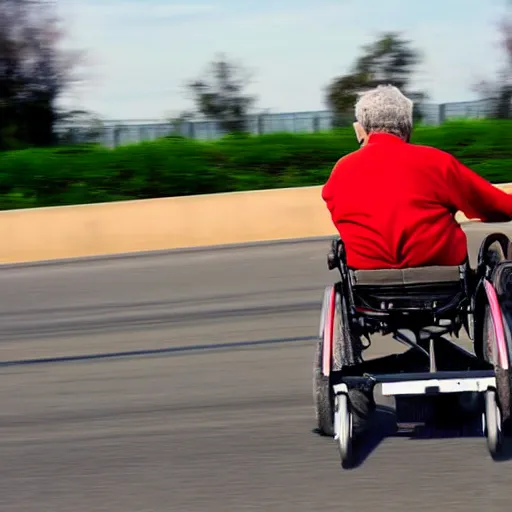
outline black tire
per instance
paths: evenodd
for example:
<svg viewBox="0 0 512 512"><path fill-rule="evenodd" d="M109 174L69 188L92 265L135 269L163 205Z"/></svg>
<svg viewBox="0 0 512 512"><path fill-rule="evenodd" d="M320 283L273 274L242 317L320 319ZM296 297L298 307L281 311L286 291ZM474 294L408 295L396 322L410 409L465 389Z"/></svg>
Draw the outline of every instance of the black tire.
<svg viewBox="0 0 512 512"><path fill-rule="evenodd" d="M322 359L323 341L319 339L316 345L314 364L314 379L313 383L316 420L318 432L323 435L330 436L334 436L334 400L330 378L322 375Z"/></svg>
<svg viewBox="0 0 512 512"><path fill-rule="evenodd" d="M363 346L360 339L351 333L348 322L348 313L344 296L341 292L341 283L337 283L335 287L336 295L336 302L334 324L335 333L334 346L331 362L331 371L339 371L348 366L353 365L361 360ZM331 379L322 375L322 357L323 341L321 338L317 343L314 362L314 394L317 425L319 433L332 437L334 433L334 398ZM375 403L372 390L368 392L357 389L350 389L348 395L352 416L354 437L365 432L371 416L375 409Z"/></svg>
<svg viewBox="0 0 512 512"><path fill-rule="evenodd" d="M482 331L483 329L483 353L485 361L491 364L495 365L496 361L494 360L495 358L492 352L494 346L496 342L495 336L494 327L491 315L489 305L486 304L484 309Z"/></svg>
<svg viewBox="0 0 512 512"><path fill-rule="evenodd" d="M488 362L492 362L488 351L489 347L488 330L489 313L486 293L482 284L476 292L474 299L474 336L473 343L476 356L483 359ZM496 241L487 248L486 254L482 254L482 261L490 270L495 269L497 265L506 260L510 254L510 249L505 253L503 249L499 243ZM484 239L482 245L486 244ZM481 245L480 251L483 250Z"/></svg>
<svg viewBox="0 0 512 512"><path fill-rule="evenodd" d="M494 327L490 312L489 306L486 304L483 322L484 356L486 361L494 366L496 379L497 401L501 410L503 425L502 429L505 435L512 436L512 391L512 374L511 370L507 370L502 368L498 365L492 352L492 348L496 343Z"/></svg>

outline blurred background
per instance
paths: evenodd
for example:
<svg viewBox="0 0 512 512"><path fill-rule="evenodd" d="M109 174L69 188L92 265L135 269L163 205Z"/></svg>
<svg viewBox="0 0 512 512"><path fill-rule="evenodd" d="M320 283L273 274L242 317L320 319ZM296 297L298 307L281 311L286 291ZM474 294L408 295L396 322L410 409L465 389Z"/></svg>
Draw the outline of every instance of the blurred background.
<svg viewBox="0 0 512 512"><path fill-rule="evenodd" d="M74 142L97 142L110 147L178 134L197 139L217 139L227 132L245 131L253 134L324 131L351 121L355 93L382 82L395 84L417 101L417 120L432 126L453 118L510 118L512 59L512 27L509 0L436 0L406 4L400 0L358 2L354 0L281 0L278 4L268 0L238 2L229 0L175 2L159 0L0 0L0 146L1 150Z"/></svg>
<svg viewBox="0 0 512 512"><path fill-rule="evenodd" d="M63 205L322 184L337 159L356 148L351 126L357 94L380 83L393 83L415 101L415 140L449 151L493 182L511 181L512 7L510 0L437 0L408 4L401 0L367 0L363 6L354 0L209 1L119 0L0 0L0 209Z"/></svg>

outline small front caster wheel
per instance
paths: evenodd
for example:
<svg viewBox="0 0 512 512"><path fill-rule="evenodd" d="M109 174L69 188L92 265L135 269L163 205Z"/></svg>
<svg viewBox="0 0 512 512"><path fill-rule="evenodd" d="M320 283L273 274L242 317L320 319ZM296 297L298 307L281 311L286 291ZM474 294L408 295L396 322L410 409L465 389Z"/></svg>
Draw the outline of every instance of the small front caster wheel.
<svg viewBox="0 0 512 512"><path fill-rule="evenodd" d="M342 393L335 396L335 428L334 437L337 443L342 465L343 467L350 466L352 462L352 432L353 428L352 421L352 414L350 411L350 406L347 394Z"/></svg>
<svg viewBox="0 0 512 512"><path fill-rule="evenodd" d="M496 395L496 391L491 389L486 391L485 396L485 403L484 422L488 449L492 457L499 455L502 449L503 441L501 414Z"/></svg>

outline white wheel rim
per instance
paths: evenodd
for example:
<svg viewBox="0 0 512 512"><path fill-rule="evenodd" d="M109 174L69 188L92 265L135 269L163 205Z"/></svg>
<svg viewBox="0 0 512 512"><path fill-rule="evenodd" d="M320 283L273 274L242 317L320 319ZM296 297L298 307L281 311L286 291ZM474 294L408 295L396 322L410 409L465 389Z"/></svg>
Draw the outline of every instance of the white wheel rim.
<svg viewBox="0 0 512 512"><path fill-rule="evenodd" d="M336 421L335 438L337 442L342 461L345 461L349 457L352 434L352 416L348 409L348 400L346 395L343 394L336 397L336 408L335 417Z"/></svg>
<svg viewBox="0 0 512 512"><path fill-rule="evenodd" d="M483 416L484 424L489 449L493 454L498 450L501 443L501 412L497 404L496 399L495 391L488 391L485 395L485 412Z"/></svg>

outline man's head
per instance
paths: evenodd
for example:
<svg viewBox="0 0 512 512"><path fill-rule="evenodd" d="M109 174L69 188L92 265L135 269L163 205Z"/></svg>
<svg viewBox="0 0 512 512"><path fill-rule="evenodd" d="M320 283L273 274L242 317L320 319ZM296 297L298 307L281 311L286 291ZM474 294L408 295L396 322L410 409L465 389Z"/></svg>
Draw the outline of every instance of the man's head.
<svg viewBox="0 0 512 512"><path fill-rule="evenodd" d="M409 141L411 135L413 124L413 102L402 94L398 88L389 85L383 86L381 85L361 95L355 107L355 114L357 122L354 126L355 131L359 141L366 143L368 136L372 133L388 133L397 136L406 141Z"/></svg>

